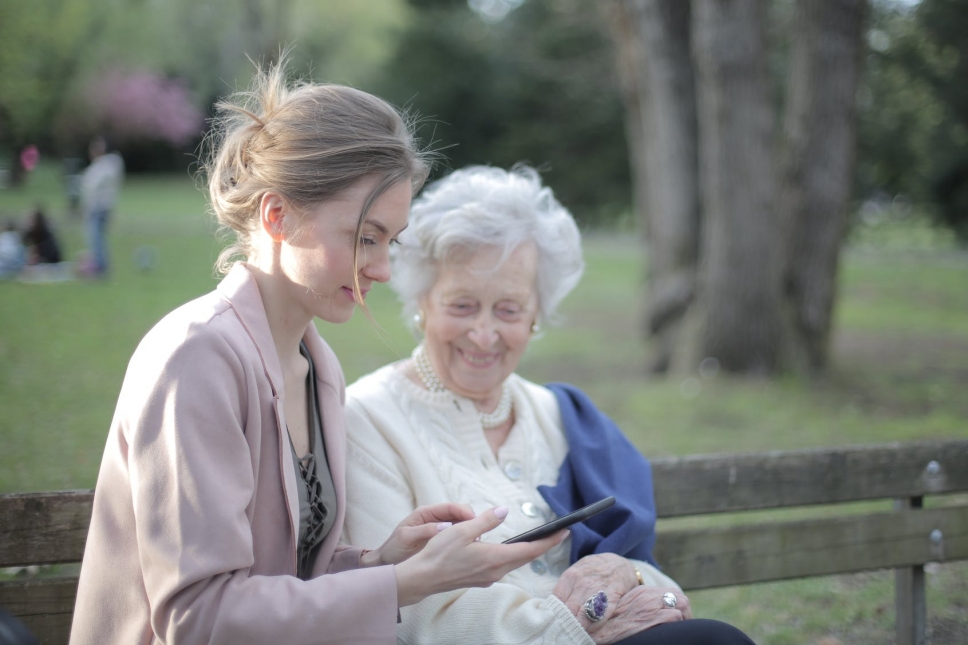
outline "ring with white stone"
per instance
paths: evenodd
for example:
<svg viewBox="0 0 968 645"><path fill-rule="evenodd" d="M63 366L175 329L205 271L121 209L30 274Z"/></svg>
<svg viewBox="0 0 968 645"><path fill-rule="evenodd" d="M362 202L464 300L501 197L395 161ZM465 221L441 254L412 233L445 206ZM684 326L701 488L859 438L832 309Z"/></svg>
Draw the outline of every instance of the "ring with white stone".
<svg viewBox="0 0 968 645"><path fill-rule="evenodd" d="M662 597L662 601L665 606L669 608L675 608L677 604L677 599L674 593L670 592L665 592Z"/></svg>

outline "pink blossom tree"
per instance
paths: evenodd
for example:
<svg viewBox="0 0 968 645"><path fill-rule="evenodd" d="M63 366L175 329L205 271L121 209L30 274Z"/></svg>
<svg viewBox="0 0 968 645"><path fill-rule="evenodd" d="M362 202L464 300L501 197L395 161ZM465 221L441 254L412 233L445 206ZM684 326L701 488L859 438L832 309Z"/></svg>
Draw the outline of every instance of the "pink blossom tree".
<svg viewBox="0 0 968 645"><path fill-rule="evenodd" d="M94 84L89 98L96 120L104 124L104 129L118 141L159 141L178 147L189 143L201 134L204 116L201 110L196 106L184 81L165 77L151 72L131 72L113 71Z"/></svg>

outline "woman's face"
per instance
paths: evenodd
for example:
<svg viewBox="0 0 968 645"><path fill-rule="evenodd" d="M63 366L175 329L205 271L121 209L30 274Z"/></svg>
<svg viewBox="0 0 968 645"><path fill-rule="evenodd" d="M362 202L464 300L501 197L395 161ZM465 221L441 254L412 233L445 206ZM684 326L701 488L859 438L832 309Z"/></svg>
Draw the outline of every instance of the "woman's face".
<svg viewBox="0 0 968 645"><path fill-rule="evenodd" d="M307 314L334 323L347 322L352 316L356 303L354 296L354 278L358 270L360 294L364 299L374 282L386 282L390 277L388 252L390 246L407 224L412 193L410 181L401 181L388 188L373 204L363 225L361 238L357 238L356 227L365 202L378 182L378 178L365 178L337 196L310 209L299 222L293 234L279 248L279 270L286 278L284 282L293 306ZM354 265L354 250L360 245L358 267Z"/></svg>
<svg viewBox="0 0 968 645"><path fill-rule="evenodd" d="M501 266L495 267L501 258L501 249L486 247L469 254L459 255L440 266L438 279L421 303L425 318L425 344L432 366L444 386L459 394L481 403L486 409L499 400L502 383L515 369L528 344L538 309L536 289L537 251L533 243L519 245Z"/></svg>

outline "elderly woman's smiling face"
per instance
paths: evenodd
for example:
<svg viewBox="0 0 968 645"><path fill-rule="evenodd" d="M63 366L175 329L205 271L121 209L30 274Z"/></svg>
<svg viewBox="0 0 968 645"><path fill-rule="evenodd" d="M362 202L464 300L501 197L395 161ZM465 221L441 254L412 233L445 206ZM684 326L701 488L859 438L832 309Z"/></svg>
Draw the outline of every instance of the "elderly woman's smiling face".
<svg viewBox="0 0 968 645"><path fill-rule="evenodd" d="M515 370L531 336L531 328L537 316L538 302L536 290L537 252L534 244L526 243L517 247L499 267L501 249L488 247L469 253L461 254L440 266L437 281L422 301L425 318L425 347L434 370L445 387L475 401L481 410L489 411L498 404L503 381Z"/></svg>

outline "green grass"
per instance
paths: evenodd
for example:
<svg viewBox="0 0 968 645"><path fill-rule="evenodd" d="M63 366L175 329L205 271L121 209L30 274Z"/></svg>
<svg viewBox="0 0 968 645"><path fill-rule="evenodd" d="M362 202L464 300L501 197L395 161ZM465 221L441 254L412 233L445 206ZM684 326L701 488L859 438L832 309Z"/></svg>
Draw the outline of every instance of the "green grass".
<svg viewBox="0 0 968 645"><path fill-rule="evenodd" d="M587 275L563 307L564 324L533 342L518 371L535 381L565 380L582 386L648 456L844 445L968 436L968 261L968 254L953 248L950 238L914 220L875 230L853 230L851 248L844 254L830 374L818 381L699 378L691 381L656 379L647 375L639 316L644 269L642 254L633 236L586 235ZM170 309L215 287L212 265L218 251L202 194L187 176L130 178L110 234L115 270L109 281L50 284L0 283L0 492L92 487L127 360L144 333ZM776 583L691 593L697 615L722 618L745 629L761 644L891 642L893 625L892 573L877 573ZM379 328L358 315L347 325L320 324L321 331L340 356L348 381L409 353L415 343L400 319L392 292L379 286L367 298ZM937 643L968 642L968 566L949 564L929 569L929 614ZM0 190L0 215L20 218L37 199L45 200L71 259L84 250L79 222L66 216L62 188L54 168L42 166L24 191ZM152 248L157 262L152 270L140 271L133 257L138 248Z"/></svg>

